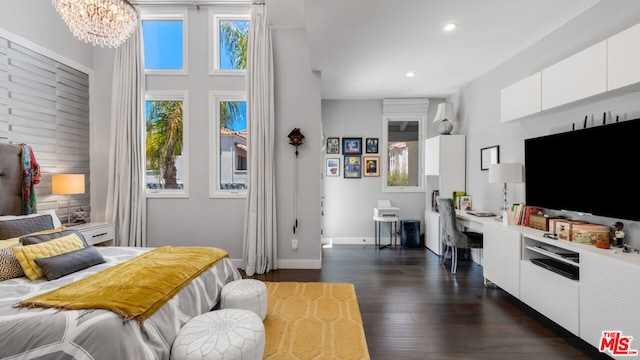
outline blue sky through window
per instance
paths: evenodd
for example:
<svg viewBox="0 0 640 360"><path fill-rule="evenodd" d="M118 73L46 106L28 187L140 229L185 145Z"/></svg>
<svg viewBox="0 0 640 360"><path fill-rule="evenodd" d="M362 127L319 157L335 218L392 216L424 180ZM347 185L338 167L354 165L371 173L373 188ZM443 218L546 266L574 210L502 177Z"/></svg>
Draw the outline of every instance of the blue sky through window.
<svg viewBox="0 0 640 360"><path fill-rule="evenodd" d="M233 56L227 49L228 43L225 38L221 35L220 42L220 70L237 70L233 64ZM234 27L244 34L248 31L249 21L223 21L220 23L230 23Z"/></svg>
<svg viewBox="0 0 640 360"><path fill-rule="evenodd" d="M183 69L183 33L182 21L168 20L144 20L142 24L144 44L145 69Z"/></svg>

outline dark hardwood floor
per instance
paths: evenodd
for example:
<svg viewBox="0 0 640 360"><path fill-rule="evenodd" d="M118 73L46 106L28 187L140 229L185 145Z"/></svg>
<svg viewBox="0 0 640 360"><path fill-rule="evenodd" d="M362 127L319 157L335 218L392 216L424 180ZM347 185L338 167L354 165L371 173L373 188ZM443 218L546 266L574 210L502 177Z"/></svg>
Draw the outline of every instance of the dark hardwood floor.
<svg viewBox="0 0 640 360"><path fill-rule="evenodd" d="M379 250L370 245L343 245L323 249L322 270L300 270L282 269L252 278L270 281L314 281L351 283L355 286L371 358L375 360L406 359L543 359L612 359L498 288L483 286L482 267L470 261L459 261L457 275L450 275L448 261L444 266L439 263L439 257L425 248L388 248Z"/></svg>

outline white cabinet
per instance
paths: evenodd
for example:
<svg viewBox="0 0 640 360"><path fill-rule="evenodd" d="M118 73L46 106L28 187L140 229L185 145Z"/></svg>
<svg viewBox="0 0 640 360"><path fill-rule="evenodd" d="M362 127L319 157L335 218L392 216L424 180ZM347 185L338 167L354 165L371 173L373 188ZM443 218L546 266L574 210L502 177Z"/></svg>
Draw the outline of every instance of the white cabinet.
<svg viewBox="0 0 640 360"><path fill-rule="evenodd" d="M446 197L451 198L454 191L465 191L465 162L466 156L465 143L466 139L464 135L441 135L425 140L425 155L426 193L425 232L425 246L438 255L442 252L440 240L439 219L439 214L431 210L431 195L433 190L439 190L441 197Z"/></svg>
<svg viewBox="0 0 640 360"><path fill-rule="evenodd" d="M637 305L640 298L640 288L637 283L640 276L640 265L624 261L640 257L636 254L623 254L606 256L587 252L582 252L580 258L580 337L593 346L599 347L603 331L620 331L622 336L634 336L630 349L640 349L640 342L635 339L640 339L640 313Z"/></svg>
<svg viewBox="0 0 640 360"><path fill-rule="evenodd" d="M501 90L501 122L506 122L518 118L533 114L541 111L541 97L542 75L540 71L507 87Z"/></svg>
<svg viewBox="0 0 640 360"><path fill-rule="evenodd" d="M605 40L565 59L547 68L542 71L542 82L541 109L545 110L602 93L606 92L607 88L607 41Z"/></svg>
<svg viewBox="0 0 640 360"><path fill-rule="evenodd" d="M640 82L640 53L640 27L640 23L608 39L608 91L613 90Z"/></svg>
<svg viewBox="0 0 640 360"><path fill-rule="evenodd" d="M428 205L427 209L431 208L430 199L431 190L439 190L442 197L452 197L454 191L465 191L465 159L466 155L464 135L442 135L427 139L425 142L425 174L428 176L437 176L437 179L428 179L436 181L428 181L432 185L427 188Z"/></svg>
<svg viewBox="0 0 640 360"><path fill-rule="evenodd" d="M497 223L495 224L485 224L483 230L483 277L488 280L513 296L519 299L520 293L520 254L521 236L518 230Z"/></svg>
<svg viewBox="0 0 640 360"><path fill-rule="evenodd" d="M80 231L89 245L108 246L115 246L115 227L113 223L105 223L92 222L73 226L69 229Z"/></svg>
<svg viewBox="0 0 640 360"><path fill-rule="evenodd" d="M439 217L439 213L431 210L425 210L425 246L437 255L442 255L442 244L440 240L440 232Z"/></svg>

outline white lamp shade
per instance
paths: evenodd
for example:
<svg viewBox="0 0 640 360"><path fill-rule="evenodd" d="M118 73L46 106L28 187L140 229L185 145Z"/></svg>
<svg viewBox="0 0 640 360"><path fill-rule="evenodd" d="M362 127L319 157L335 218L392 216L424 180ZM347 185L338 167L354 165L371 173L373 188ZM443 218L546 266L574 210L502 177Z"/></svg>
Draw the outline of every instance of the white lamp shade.
<svg viewBox="0 0 640 360"><path fill-rule="evenodd" d="M519 183L523 182L523 165L519 163L502 163L500 164L491 164L489 168L489 183Z"/></svg>
<svg viewBox="0 0 640 360"><path fill-rule="evenodd" d="M442 103L438 104L436 115L433 121L434 123L437 122L445 120L453 121L457 121L453 108L453 104L451 103Z"/></svg>
<svg viewBox="0 0 640 360"><path fill-rule="evenodd" d="M81 194L85 193L85 174L52 174L52 192L55 194L64 194L68 195L73 194Z"/></svg>

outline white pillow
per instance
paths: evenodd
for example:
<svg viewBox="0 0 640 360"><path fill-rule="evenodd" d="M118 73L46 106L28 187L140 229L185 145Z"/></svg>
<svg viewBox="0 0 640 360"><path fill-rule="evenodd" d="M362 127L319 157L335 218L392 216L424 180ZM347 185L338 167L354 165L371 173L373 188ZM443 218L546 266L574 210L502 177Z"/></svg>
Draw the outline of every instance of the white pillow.
<svg viewBox="0 0 640 360"><path fill-rule="evenodd" d="M23 215L10 215L0 216L0 221L3 221L16 219L21 218L41 216L45 215L49 215L51 216L54 228L58 228L62 226L60 220L54 210L42 210L35 214Z"/></svg>

